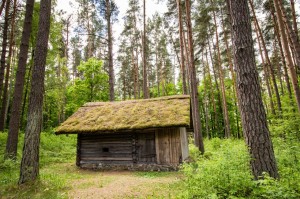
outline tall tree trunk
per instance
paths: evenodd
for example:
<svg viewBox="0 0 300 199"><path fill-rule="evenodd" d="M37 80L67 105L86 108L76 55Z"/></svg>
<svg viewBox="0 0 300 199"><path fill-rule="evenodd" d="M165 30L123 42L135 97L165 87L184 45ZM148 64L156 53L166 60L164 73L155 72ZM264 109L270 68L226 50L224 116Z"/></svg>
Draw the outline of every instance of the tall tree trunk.
<svg viewBox="0 0 300 199"><path fill-rule="evenodd" d="M26 111L25 108L26 110L26 105L28 101L27 99L28 95L30 82L30 78L32 73L34 55L34 51L32 47L31 60L29 62L29 66L28 73L27 75L25 88L24 93L24 97L22 105L21 113L21 117L20 124L21 122L20 129L24 130L26 126L25 121L26 123L25 118Z"/></svg>
<svg viewBox="0 0 300 199"><path fill-rule="evenodd" d="M143 0L143 93L144 99L150 98L149 97L147 75L147 68L146 55L147 57L146 48L146 4L145 0Z"/></svg>
<svg viewBox="0 0 300 199"><path fill-rule="evenodd" d="M297 37L297 41L299 41L298 29L297 24L296 14L295 7L295 2L294 0L290 0L291 7L292 11L293 24L293 28L295 33Z"/></svg>
<svg viewBox="0 0 300 199"><path fill-rule="evenodd" d="M21 109L23 90L25 81L26 65L27 60L28 56L29 41L31 32L32 20L33 11L34 5L35 0L27 0L26 5L26 9L22 35L18 62L18 66L16 75L16 79L14 89L13 99L11 111L11 119L9 123L9 129L7 141L6 146L6 157L10 157L14 159L16 158L17 150L18 138L18 134L20 123Z"/></svg>
<svg viewBox="0 0 300 199"><path fill-rule="evenodd" d="M6 2L6 0L2 0L2 2L0 8L0 17L1 15L3 10Z"/></svg>
<svg viewBox="0 0 300 199"><path fill-rule="evenodd" d="M290 74L290 79L291 77L293 87L295 94L298 110L300 113L300 91L299 87L298 82L296 71L294 66L293 63L290 51L289 49L287 36L285 32L285 30L282 13L280 9L279 0L273 0L277 16L278 23L280 34L281 32L281 38L285 54L286 59Z"/></svg>
<svg viewBox="0 0 300 199"><path fill-rule="evenodd" d="M107 27L108 35L108 49L109 67L109 79L110 101L114 101L115 96L114 89L114 76L113 59L113 53L112 46L113 48L112 39L112 35L111 18L111 4L110 0L106 0L107 11L106 12Z"/></svg>
<svg viewBox="0 0 300 199"><path fill-rule="evenodd" d="M210 39L208 39L209 52L212 65L213 77L214 75L214 80L216 87L217 94L218 106L219 109L221 114L223 113L223 111L221 103L222 103L221 100L219 85L217 80L217 76L215 66L215 62L214 62L212 53L215 54L215 52L212 52L212 50L210 44ZM216 126L217 124L217 132L218 134L221 133L222 130L220 129L223 129L223 124L222 124L224 120L224 117L221 124L218 119ZM216 112L216 115L218 115L218 112Z"/></svg>
<svg viewBox="0 0 300 199"><path fill-rule="evenodd" d="M273 101L272 93L270 84L268 68L263 55L262 50L260 39L259 32L258 34L257 27L257 23L254 23L255 30L258 44L259 48L259 52L262 60L262 63L264 74L267 90L268 96L269 96L270 104L271 113L274 115L276 115L276 114Z"/></svg>
<svg viewBox="0 0 300 199"><path fill-rule="evenodd" d="M190 15L191 15L190 0L185 0L186 6L186 19L187 23L188 39L189 54L190 66L189 64L190 71L191 91L192 114L195 139L195 144L199 149L203 154L204 152L204 147L202 135L201 124L199 108L199 101L197 83L196 75L196 71L194 61L194 51L193 47L192 30L191 18Z"/></svg>
<svg viewBox="0 0 300 199"><path fill-rule="evenodd" d="M51 0L41 0L40 6L39 27L37 36L37 40L34 61L34 67L32 75L31 84L31 88L29 104L27 125L26 127L23 152L20 170L20 175L19 184L21 184L32 181L36 180L39 174L39 152L40 136L42 124L42 113L43 105L44 87L45 69L48 46L49 32L50 26L51 4Z"/></svg>
<svg viewBox="0 0 300 199"><path fill-rule="evenodd" d="M273 45L274 53L274 57L275 63L277 67L277 75L279 80L281 93L283 96L284 92L283 85L282 77L282 73L280 65L278 53L277 43L277 39L278 38L274 37Z"/></svg>
<svg viewBox="0 0 300 199"><path fill-rule="evenodd" d="M206 134L208 139L212 138L211 134L209 133L213 131L210 131L209 120L209 107L210 105L207 93L208 92L207 87L205 81L206 83L206 65L209 64L205 62L204 57L204 52L202 52L202 56L203 70L203 74L204 90L204 96L202 102L203 100L203 108L205 116L205 122Z"/></svg>
<svg viewBox="0 0 300 199"><path fill-rule="evenodd" d="M292 47L291 48L294 54L293 58L294 57L297 68L297 70L299 70L300 72L300 44L298 40L298 37L293 29L291 24L286 15L286 11L282 4L282 0L276 0L278 4L279 12L281 11L282 16L283 24L285 27L288 34L288 36L290 43ZM275 7L276 9L276 4Z"/></svg>
<svg viewBox="0 0 300 199"><path fill-rule="evenodd" d="M214 126L213 124L214 128L215 126L214 131L217 127L217 132L218 130L218 116L216 108L214 93L212 82L212 79L210 73L210 69L209 65L208 56L207 47L206 49L206 59L208 75L209 80L210 92L210 97L213 107L213 118L214 118L213 122Z"/></svg>
<svg viewBox="0 0 300 199"><path fill-rule="evenodd" d="M6 60L7 46L8 32L9 22L10 16L9 18L10 4L10 0L8 0L6 4L5 13L4 24L3 28L3 32L2 39L3 37L2 44L1 62L0 65L0 98L2 95L3 89L3 85L4 75Z"/></svg>
<svg viewBox="0 0 300 199"><path fill-rule="evenodd" d="M187 94L186 76L185 66L184 51L184 38L183 33L182 16L181 4L181 0L176 0L177 4L178 16L179 32L180 48L180 65L182 80L182 84L183 94Z"/></svg>
<svg viewBox="0 0 300 199"><path fill-rule="evenodd" d="M283 46L282 47L281 37L279 31L278 23L277 23L273 7L271 10L272 19L274 24L274 29L276 37L277 38L280 51L282 63L283 65L284 77L286 84L290 99L292 99L292 93L289 78L286 63L286 59L284 55Z"/></svg>
<svg viewBox="0 0 300 199"><path fill-rule="evenodd" d="M229 47L228 40L228 35L225 28L225 25L223 17L223 11L221 8L221 12L222 18L221 17L222 23L222 27L224 35L224 39L225 43L227 57L228 59L228 63L232 79L233 85L233 93L235 112L235 116L237 131L237 137L239 138L241 137L240 132L239 118L238 113L239 109L238 111L237 95L236 80L236 78L234 70L232 58L231 51Z"/></svg>
<svg viewBox="0 0 300 199"><path fill-rule="evenodd" d="M229 0L229 4L231 19L232 42L233 42L237 79L238 97L239 101L244 135L247 146L248 146L251 157L251 164L252 172L255 178L258 179L263 175L263 172L267 172L271 177L278 178L279 176L275 158L268 128L266 116L262 100L259 82L258 73L256 69L255 60L254 48L252 36L251 24L249 10L247 0Z"/></svg>
<svg viewBox="0 0 300 199"><path fill-rule="evenodd" d="M215 12L213 9L213 16L215 28L216 41L217 53L218 63L215 65L218 67L220 86L221 86L222 102L223 113L224 117L225 129L225 137L228 138L230 137L230 122L229 117L227 104L225 87L224 80L222 64L221 55L219 45L219 40L217 24ZM213 3L212 0L211 1L211 3Z"/></svg>
<svg viewBox="0 0 300 199"><path fill-rule="evenodd" d="M7 61L6 71L5 78L4 90L3 91L2 105L0 119L0 131L2 131L4 130L7 117L6 116L8 93L9 79L10 75L11 61L14 44L15 19L17 4L16 6L17 2L18 1L14 0L12 18L11 23L10 40L9 51Z"/></svg>
<svg viewBox="0 0 300 199"><path fill-rule="evenodd" d="M185 64L183 69L186 71L184 72L186 76L186 80L187 88L187 94L190 94L191 90L190 81L190 59L188 55L189 55L189 51L187 45L187 41L185 32L184 29L182 33L182 37L184 48L184 52L183 54L185 55L184 64Z"/></svg>
<svg viewBox="0 0 300 199"><path fill-rule="evenodd" d="M254 22L256 25L256 29L258 32L258 39L260 38L261 43L262 45L266 60L267 60L268 68L270 72L274 88L277 103L277 107L278 109L280 115L282 111L282 110L280 97L278 88L277 84L274 70L269 57L265 42L261 29L256 16L254 8L253 1L251 0L249 0L252 12L254 18Z"/></svg>

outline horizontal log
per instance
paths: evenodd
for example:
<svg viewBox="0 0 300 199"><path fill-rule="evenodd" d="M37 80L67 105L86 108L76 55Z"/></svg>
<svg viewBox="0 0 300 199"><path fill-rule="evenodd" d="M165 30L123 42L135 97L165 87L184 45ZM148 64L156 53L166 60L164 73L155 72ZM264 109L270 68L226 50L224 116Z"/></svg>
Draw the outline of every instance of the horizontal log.
<svg viewBox="0 0 300 199"><path fill-rule="evenodd" d="M132 157L96 157L98 158L94 157L81 157L81 160L84 161L100 161L104 160L113 161L111 160L116 161L132 161Z"/></svg>

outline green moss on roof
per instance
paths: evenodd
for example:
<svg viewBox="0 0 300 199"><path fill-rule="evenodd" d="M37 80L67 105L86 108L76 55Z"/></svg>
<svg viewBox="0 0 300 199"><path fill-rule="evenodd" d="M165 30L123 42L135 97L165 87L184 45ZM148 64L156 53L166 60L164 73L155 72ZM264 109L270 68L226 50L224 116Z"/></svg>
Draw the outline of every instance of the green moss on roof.
<svg viewBox="0 0 300 199"><path fill-rule="evenodd" d="M190 97L187 95L175 95L177 96L172 96L148 99L144 100L132 100L116 102L91 102L86 104L82 107L57 128L56 134L81 133L104 132L116 132L120 130L129 130L166 127L179 126L189 126L190 122Z"/></svg>

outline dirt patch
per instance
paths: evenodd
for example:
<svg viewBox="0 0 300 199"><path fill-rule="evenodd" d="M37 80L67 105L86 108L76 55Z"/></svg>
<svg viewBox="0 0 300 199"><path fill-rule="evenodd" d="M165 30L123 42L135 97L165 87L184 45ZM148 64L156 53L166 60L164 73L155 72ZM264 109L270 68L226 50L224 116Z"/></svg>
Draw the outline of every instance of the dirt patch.
<svg viewBox="0 0 300 199"><path fill-rule="evenodd" d="M106 171L104 172L91 172L88 176L88 178L80 179L76 181L72 182L72 188L69 193L69 198L105 198L109 199L116 198L172 198L172 191L170 187L177 182L179 182L181 177L179 173L174 172L162 173L157 173L145 172L141 173L137 172L112 172Z"/></svg>

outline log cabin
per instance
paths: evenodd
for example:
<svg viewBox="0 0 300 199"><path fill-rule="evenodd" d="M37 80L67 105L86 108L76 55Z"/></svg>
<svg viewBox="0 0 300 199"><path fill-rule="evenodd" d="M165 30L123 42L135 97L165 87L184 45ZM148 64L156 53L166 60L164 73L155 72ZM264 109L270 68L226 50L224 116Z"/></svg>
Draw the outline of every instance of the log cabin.
<svg viewBox="0 0 300 199"><path fill-rule="evenodd" d="M56 134L77 134L77 152L76 165L82 168L98 169L131 170L176 170L181 163L188 158L188 141L186 128L190 126L190 97L187 95L172 96L139 100L132 100L116 102L91 102L84 105L57 128Z"/></svg>

